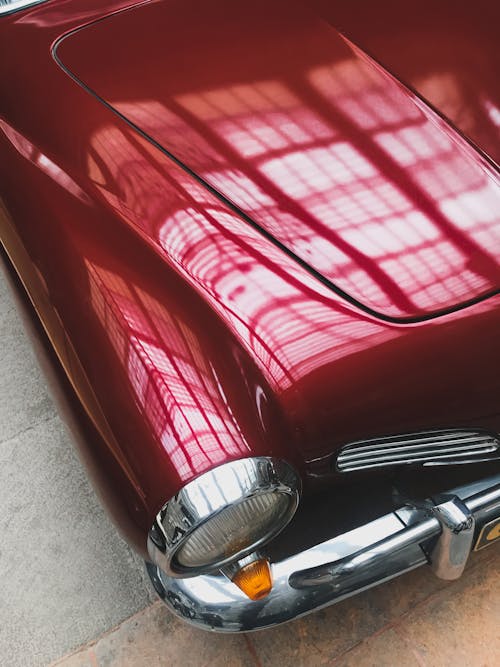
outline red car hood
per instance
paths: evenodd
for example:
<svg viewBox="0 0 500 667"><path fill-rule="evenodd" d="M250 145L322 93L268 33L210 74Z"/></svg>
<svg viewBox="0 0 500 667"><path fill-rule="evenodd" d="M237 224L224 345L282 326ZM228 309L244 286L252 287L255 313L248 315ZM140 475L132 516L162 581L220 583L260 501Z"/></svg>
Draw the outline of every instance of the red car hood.
<svg viewBox="0 0 500 667"><path fill-rule="evenodd" d="M191 3L183 2L143 4L82 28L63 39L56 48L56 58L74 77L187 170L322 281L360 307L386 319L417 320L462 306L496 292L500 284L500 199L498 175L488 161L418 97L332 28L332 19L298 3L248 3L247 9L232 2Z"/></svg>

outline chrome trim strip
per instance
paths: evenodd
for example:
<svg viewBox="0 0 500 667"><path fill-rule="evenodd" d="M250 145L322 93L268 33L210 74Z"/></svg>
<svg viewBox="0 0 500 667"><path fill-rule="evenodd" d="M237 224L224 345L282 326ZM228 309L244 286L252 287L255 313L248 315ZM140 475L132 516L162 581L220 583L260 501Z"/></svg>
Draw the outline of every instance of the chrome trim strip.
<svg viewBox="0 0 500 667"><path fill-rule="evenodd" d="M238 560L255 550L278 534L289 522L298 506L301 484L300 478L292 467L284 461L268 457L254 457L238 460L221 465L201 475L182 488L159 512L149 534L147 546L151 561L172 577L193 577L205 573L213 572L233 561ZM190 568L184 567L176 561L175 555L194 531L228 507L233 506L246 499L270 492L288 496L289 504L280 522L276 522L257 540L243 547L219 562L202 567Z"/></svg>
<svg viewBox="0 0 500 667"><path fill-rule="evenodd" d="M428 500L409 505L273 565L274 586L267 598L253 602L223 576L208 575L187 579L171 578L153 564L148 564L148 572L159 595L174 612L185 620L203 629L225 632L249 631L268 627L288 621L334 603L427 563L432 559L436 573L442 576L457 575L468 555L472 538L469 513L474 516L478 531L484 522L500 515L500 473L493 477L453 490L435 502ZM433 543L436 538L443 541L440 552ZM457 543L452 535L463 532L462 538Z"/></svg>
<svg viewBox="0 0 500 667"><path fill-rule="evenodd" d="M22 10L26 8L31 7L47 1L45 0L13 0L11 1L7 0L5 4L0 3L0 17L6 15Z"/></svg>
<svg viewBox="0 0 500 667"><path fill-rule="evenodd" d="M336 466L339 471L344 473L364 469L413 463L422 463L426 465L438 465L486 460L500 457L500 440L490 433L454 430L414 433L380 438L372 441L360 441L347 444L342 448L337 456Z"/></svg>
<svg viewBox="0 0 500 667"><path fill-rule="evenodd" d="M409 445L388 447L375 447L371 448L367 447L360 448L351 452L347 451L343 453L343 458L347 460L363 459L367 454L371 456L377 456L388 454L392 454L397 455L401 453L416 452L416 455L427 454L434 451L439 452L442 450L445 452L451 448L449 442L441 443L435 443L420 444L408 446ZM470 438L468 441L462 440L452 445L453 449L466 450L488 448L490 452L498 448L494 443L486 442L479 442L475 439Z"/></svg>
<svg viewBox="0 0 500 667"><path fill-rule="evenodd" d="M463 435L453 432L433 432L430 434L426 433L422 433L418 438L415 434L408 436L403 435L377 439L370 444L363 446L359 446L357 442L345 446L345 450L355 449L356 452L361 451L373 451L379 448L384 448L393 442L396 447L398 442L404 442L406 446L411 446L423 444L437 444L442 443L445 447L450 441L467 442L496 441L492 435L479 433L471 434L463 431ZM370 441L358 441L365 443Z"/></svg>

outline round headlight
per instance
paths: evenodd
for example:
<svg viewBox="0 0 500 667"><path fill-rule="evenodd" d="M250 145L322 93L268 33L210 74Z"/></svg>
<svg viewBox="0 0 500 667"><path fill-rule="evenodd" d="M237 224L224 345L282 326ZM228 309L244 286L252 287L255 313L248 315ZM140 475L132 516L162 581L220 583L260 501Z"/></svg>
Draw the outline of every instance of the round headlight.
<svg viewBox="0 0 500 667"><path fill-rule="evenodd" d="M148 543L149 554L155 563L171 576L195 576L202 573L213 571L251 552L268 541L284 528L293 516L299 500L300 480L291 466L285 462L264 457L241 460L225 464L202 475L189 483L161 509L150 532Z"/></svg>
<svg viewBox="0 0 500 667"><path fill-rule="evenodd" d="M186 543L176 552L176 559L181 566L190 567L202 567L222 562L227 558L247 547L261 541L263 537L273 531L276 524L280 525L289 508L289 498L283 494L268 492L248 498L231 507L227 507L203 524L187 538Z"/></svg>

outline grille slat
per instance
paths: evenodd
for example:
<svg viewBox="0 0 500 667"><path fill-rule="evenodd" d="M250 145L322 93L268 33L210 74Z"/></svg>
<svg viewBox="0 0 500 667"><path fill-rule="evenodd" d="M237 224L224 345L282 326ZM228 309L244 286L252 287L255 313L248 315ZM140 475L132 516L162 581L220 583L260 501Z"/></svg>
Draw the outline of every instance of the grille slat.
<svg viewBox="0 0 500 667"><path fill-rule="evenodd" d="M377 440L375 444L360 446L359 447L354 444L347 445L343 449L347 454L352 448L357 452L361 453L365 451L372 452L381 449L390 449L420 447L420 448L428 446L430 442L434 446L450 447L463 444L495 444L495 439L491 436L472 436L465 438L448 439L424 438L420 440L416 439L409 441L405 441L403 445L399 439L393 442L388 442Z"/></svg>
<svg viewBox="0 0 500 667"><path fill-rule="evenodd" d="M448 445L436 445L428 444L420 446L396 446L392 448L382 448L371 451L369 450L361 453L357 452L346 452L342 459L349 460L361 459L367 456L378 456L382 457L387 454L388 456L409 455L412 453L416 455L432 454L434 452L438 453L441 451L449 452L450 450L457 451L470 451L487 448L492 448L492 451L496 449L495 444L483 443L472 443L468 444L457 444L452 446Z"/></svg>
<svg viewBox="0 0 500 667"><path fill-rule="evenodd" d="M449 464L477 460L500 457L500 440L493 435L479 432L463 431L438 431L417 433L381 438L371 441L361 441L350 443L342 448L337 458L337 469L342 472L378 467L416 463L432 464L445 462Z"/></svg>

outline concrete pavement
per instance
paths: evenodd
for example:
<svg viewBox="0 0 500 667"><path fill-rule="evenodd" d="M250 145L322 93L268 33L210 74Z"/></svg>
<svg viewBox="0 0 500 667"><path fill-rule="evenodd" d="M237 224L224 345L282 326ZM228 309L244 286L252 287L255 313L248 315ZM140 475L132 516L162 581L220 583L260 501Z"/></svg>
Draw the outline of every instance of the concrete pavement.
<svg viewBox="0 0 500 667"><path fill-rule="evenodd" d="M422 569L351 599L278 628L237 636L210 634L190 627L166 613L161 602L155 603L92 644L56 663L58 667L162 667L168 665L198 666L285 667L317 667L324 665L347 667L496 667L500 662L500 570L499 566L500 549L491 547L477 555L470 563L464 576L458 581L448 584L431 577Z"/></svg>
<svg viewBox="0 0 500 667"><path fill-rule="evenodd" d="M99 504L72 446L66 429L59 418L26 336L4 279L0 273L0 639L0 664L4 667L24 667L44 665L94 638L149 604L154 597L146 580L142 563L120 538Z"/></svg>

